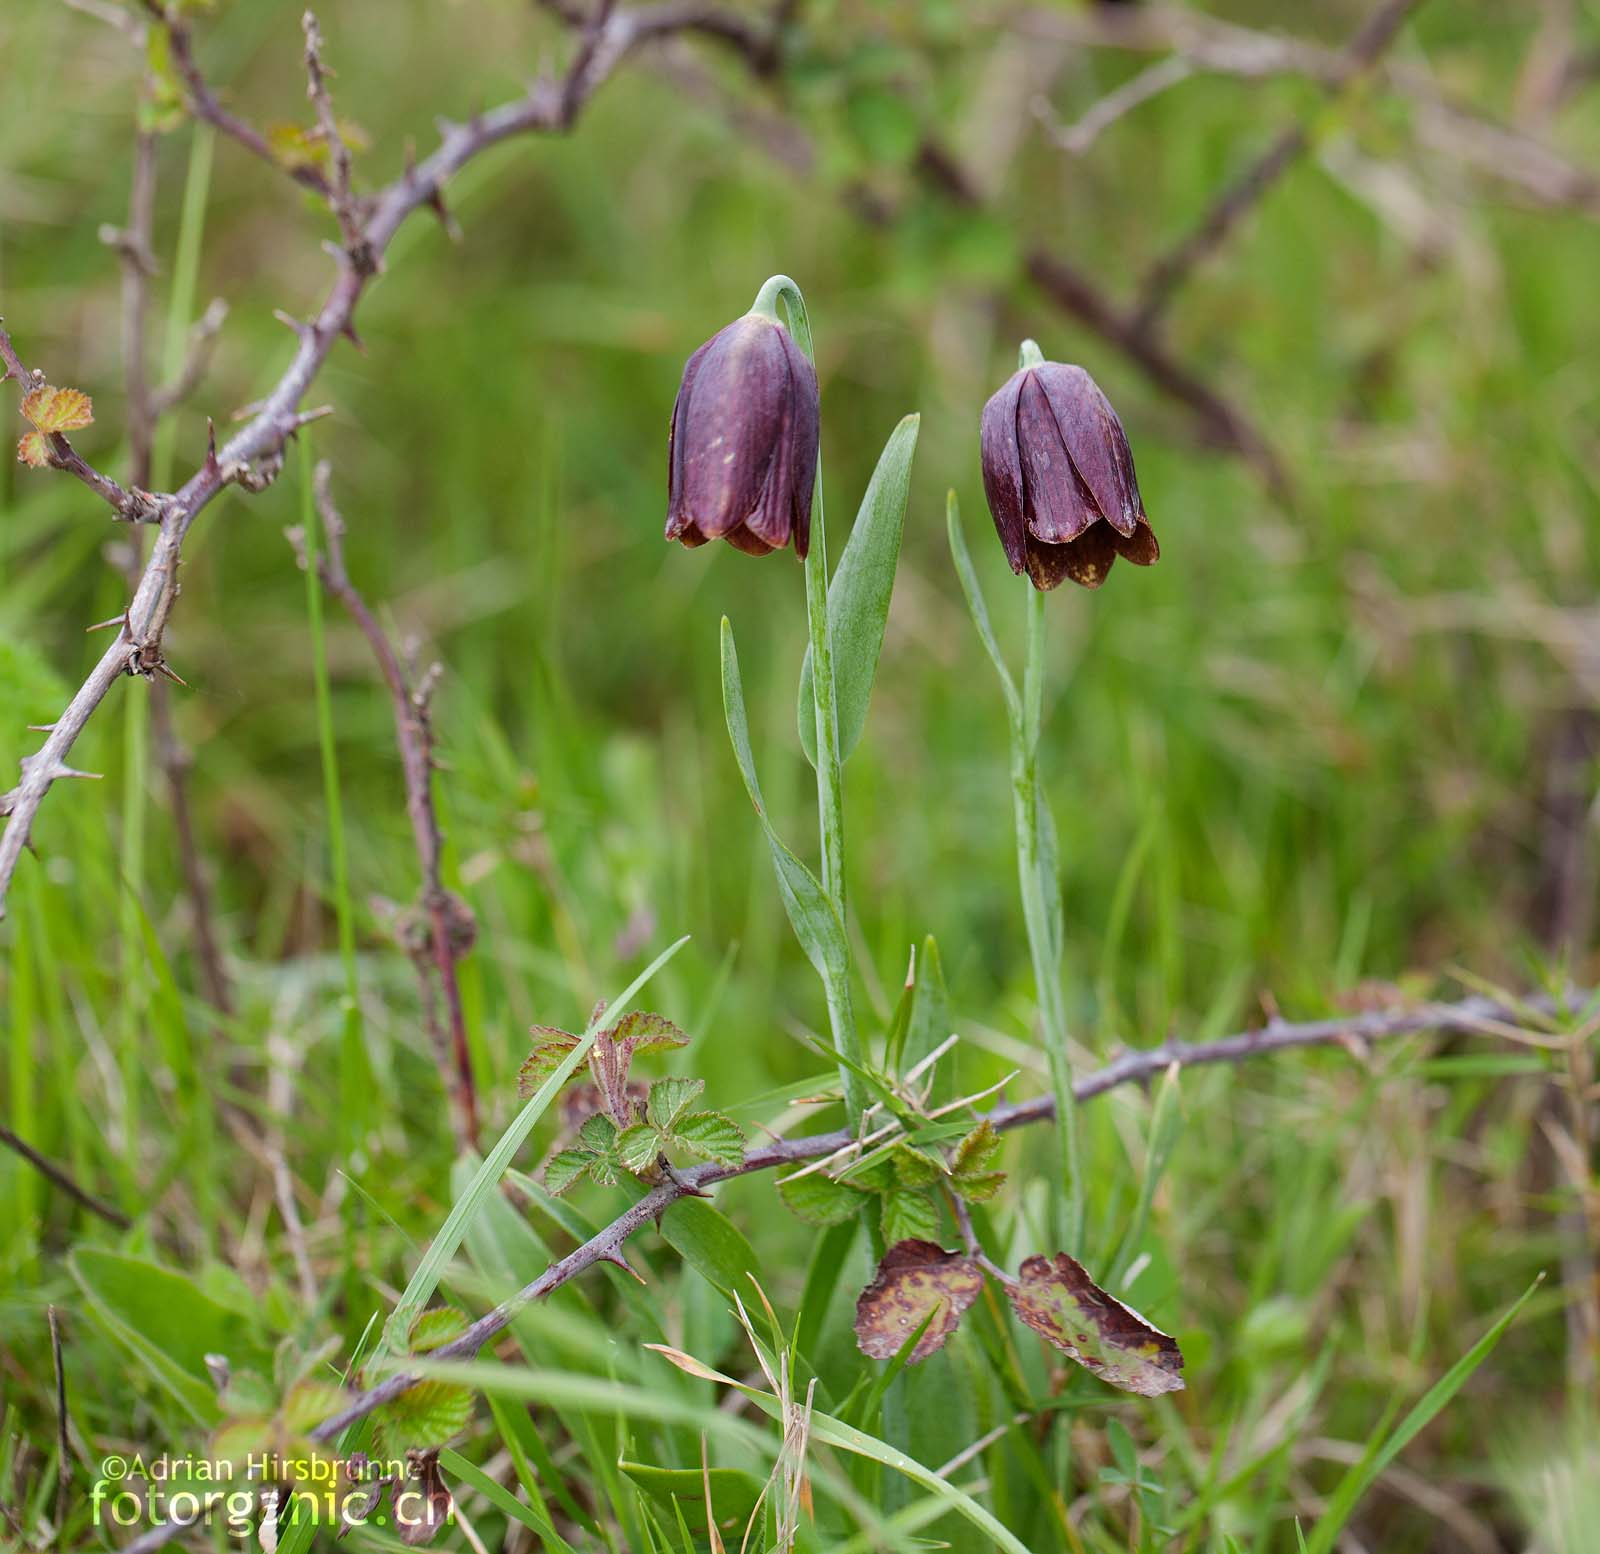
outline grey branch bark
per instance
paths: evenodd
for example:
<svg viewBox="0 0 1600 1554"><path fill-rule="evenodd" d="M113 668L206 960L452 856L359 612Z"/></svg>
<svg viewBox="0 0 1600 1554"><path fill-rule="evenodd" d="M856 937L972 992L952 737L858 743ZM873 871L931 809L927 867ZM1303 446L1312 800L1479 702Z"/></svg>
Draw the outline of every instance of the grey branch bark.
<svg viewBox="0 0 1600 1554"><path fill-rule="evenodd" d="M1575 990L1565 999L1542 997L1513 1002L1480 997L1299 1024L1278 1023L1205 1042L1166 1041L1155 1047L1129 1051L1075 1082L1072 1093L1081 1103L1128 1083L1149 1079L1170 1068L1235 1062L1295 1048L1341 1045L1359 1053L1367 1044L1427 1030L1468 1032L1500 1028L1586 1001L1592 994ZM510 1323L517 1311L600 1262L619 1262L623 1243L646 1224L657 1220L676 1201L731 1178L822 1158L848 1148L856 1138L847 1128L828 1133L775 1141L750 1151L737 1166L706 1163L673 1173L592 1238L547 1268L540 1276L472 1324L460 1338L430 1353L430 1359L469 1359ZM346 1428L419 1383L423 1377L401 1371L361 1394L312 1432L316 1439L330 1443ZM986 1115L995 1128L1003 1131L1054 1119L1054 1098L1045 1095L1025 1101L1001 1105Z"/></svg>

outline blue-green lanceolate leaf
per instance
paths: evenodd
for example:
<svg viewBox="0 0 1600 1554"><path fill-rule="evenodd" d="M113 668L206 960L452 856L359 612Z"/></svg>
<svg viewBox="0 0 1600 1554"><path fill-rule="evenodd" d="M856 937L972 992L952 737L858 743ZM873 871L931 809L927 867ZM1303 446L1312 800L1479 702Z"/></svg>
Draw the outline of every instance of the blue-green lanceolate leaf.
<svg viewBox="0 0 1600 1554"><path fill-rule="evenodd" d="M821 976L837 978L847 974L848 960L844 932L838 916L816 878L779 838L767 813L757 778L731 623L724 616L721 637L723 694L728 732L745 785L769 841L779 887L789 919L808 958Z"/></svg>
<svg viewBox="0 0 1600 1554"><path fill-rule="evenodd" d="M864 496L852 530L828 590L828 617L833 665L841 763L849 757L862 735L883 639L901 543L912 463L921 419L915 414L903 418L889 437ZM798 704L798 729L807 758L816 765L816 720L810 650L802 665Z"/></svg>

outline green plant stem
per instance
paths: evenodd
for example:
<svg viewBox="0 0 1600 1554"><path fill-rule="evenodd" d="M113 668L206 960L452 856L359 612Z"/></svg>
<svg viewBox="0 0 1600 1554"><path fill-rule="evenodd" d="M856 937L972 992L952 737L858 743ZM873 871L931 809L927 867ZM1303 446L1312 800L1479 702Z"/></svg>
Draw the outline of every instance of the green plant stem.
<svg viewBox="0 0 1600 1554"><path fill-rule="evenodd" d="M1067 1021L1060 966L1062 951L1048 893L1059 891L1052 854L1043 841L1048 821L1038 779L1038 749L1042 715L1045 648L1044 595L1028 584L1026 667L1020 715L1011 720L1012 787L1020 888L1050 1076L1059 1120L1056 1138L1061 1195L1057 1200L1057 1229L1065 1250L1076 1257L1081 1249L1084 1219L1084 1188L1077 1114L1067 1052Z"/></svg>
<svg viewBox="0 0 1600 1554"><path fill-rule="evenodd" d="M828 606L828 563L822 461L819 445L809 551L804 564L816 723L816 771L821 849L821 883L843 926L846 922L845 855L842 784L836 699ZM822 975L834 1047L841 1056L840 1074L847 1117L852 1128L859 1124L865 1102L859 1076L849 1065L862 1066L865 1060L854 1018L847 966L842 976ZM766 281L751 310L775 318L778 299L785 304L790 332L814 365L814 347L804 300L797 284L782 274Z"/></svg>

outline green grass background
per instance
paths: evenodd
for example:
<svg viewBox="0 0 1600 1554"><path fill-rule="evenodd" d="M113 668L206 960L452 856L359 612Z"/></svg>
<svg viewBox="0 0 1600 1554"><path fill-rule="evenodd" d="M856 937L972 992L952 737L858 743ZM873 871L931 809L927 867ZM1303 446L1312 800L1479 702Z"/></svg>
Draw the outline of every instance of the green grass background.
<svg viewBox="0 0 1600 1554"><path fill-rule="evenodd" d="M814 854L814 813L793 723L805 604L795 561L662 545L665 427L682 359L781 269L805 286L818 339L829 508L836 550L883 439L906 410L923 412L903 558L867 736L846 772L849 873L865 1028L882 1029L914 940L937 936L959 1029L958 1083L1044 1087L1011 844L1002 704L961 602L943 539L944 491L954 486L1003 642L1020 655L1023 599L988 531L977 472L977 416L1026 334L1097 375L1127 424L1163 561L1052 599L1044 767L1061 837L1069 1002L1087 1064L1127 1045L1348 1008L1372 982L1448 994L1457 969L1519 988L1593 963L1553 966L1537 930L1548 871L1550 752L1593 698L1600 325L1593 222L1533 209L1418 149L1407 103L1374 93L1319 126L1330 141L1406 167L1455 233L1427 264L1312 156L1277 189L1175 306L1173 346L1256 418L1296 484L1282 507L1116 354L1026 284L1020 254L1051 245L1119 295L1283 122L1323 112L1306 85L1197 79L1143 107L1077 161L1044 145L1030 110L1046 54L956 4L816 4L776 90L698 45L629 63L568 137L514 142L471 167L452 199L464 242L416 217L310 398L338 410L312 437L335 471L358 586L446 669L438 704L449 872L481 924L463 987L487 1116L509 1122L530 1023L572 1026L673 937L695 936L645 996L695 1037L674 1063L750 1126L782 1109L758 1098L819 1071L796 1033L824 1027L820 996L790 936L721 725L716 623L733 617L768 802L791 846ZM9 1154L0 1155L0 1502L50 1514L54 1421L44 1307L62 1307L80 1467L122 1443L197 1444L205 1432L99 1322L66 1254L113 1246L187 1273L261 1345L340 1334L340 1357L397 1292L452 1199L450 1127L405 957L384 937L373 897L408 902L416 884L387 702L361 639L331 606L326 630L370 1084L341 1069L341 988L303 579L282 536L302 500L295 456L270 491L218 500L195 527L167 649L192 689L174 696L240 1012L220 1025L200 1000L163 781L128 764L125 720L147 686L121 685L76 752L104 780L51 794L0 929L6 1123L138 1219L125 1238L82 1215ZM959 1475L1029 1547L1292 1550L1392 1400L1420 1396L1543 1269L1550 1278L1490 1360L1357 1510L1358 1547L1397 1553L1583 1545L1581 1451L1596 1357L1575 1323L1596 1202L1592 1157L1580 1194L1547 1143L1595 1111L1570 1095L1585 1058L1488 1039L1307 1055L1182 1078L1184 1130L1159 1192L1133 1300L1184 1343L1190 1391L1155 1408L1077 1384L1054 1432L1016 1431ZM95 396L84 452L116 470L122 413L116 267L96 228L124 220L137 70L123 38L63 5L17 0L0 19L0 306L26 360ZM357 170L369 186L399 171L405 139L513 93L566 44L520 2L336 0L321 11L341 109L372 141ZM70 480L0 465L0 771L10 771L100 649L82 630L122 601L106 552L129 541ZM177 469L201 458L206 425L266 391L293 345L272 310L309 313L327 283L329 222L285 182L224 141L215 147L197 295L231 303L214 370L176 424ZM606 1271L520 1331L532 1363L713 1399L638 1347L659 1336L741 1375L751 1367L722 1297L648 1234L632 1248L651 1285L632 1297ZM532 1408L552 1480L629 1548L647 1536L616 1457L696 1467L694 1429ZM199 24L204 67L254 122L305 119L297 5L239 0ZM1513 114L1531 10L1438 0L1395 52L1496 114ZM911 1452L935 1467L1007 1415L977 1333L906 1379ZM1089 1108L1091 1250L1110 1255L1145 1171L1149 1099L1129 1090ZM718 1194L757 1249L768 1294L792 1320L814 1238L756 1176ZM1185 1531L1166 1542L1113 1480L1110 1418L1125 1427ZM1013 1142L1002 1241L1033 1250L1049 1141ZM913 173L926 134L966 156L994 197L982 217L956 210ZM301 1286L267 1168L229 1119L280 1141L306 1227L315 1299ZM155 327L163 320L192 129L162 138ZM856 1375L846 1305L868 1272L859 1246L812 1358L837 1402ZM1126 57L1061 54L1050 98L1068 121L1133 70ZM1545 130L1578 160L1600 158L1592 92ZM1336 42L1363 8L1319 0L1292 24ZM464 1454L492 1462L510 1426L483 1407ZM806 137L803 174L771 154L785 122ZM1038 1396L1051 1390L1045 1359L1013 1335ZM946 1516L927 1535L981 1548L973 1528ZM491 1547L505 1513L463 1499ZM577 1207L602 1222L618 1205L592 1188ZM1288 22L1274 7L1238 4L1234 20Z"/></svg>

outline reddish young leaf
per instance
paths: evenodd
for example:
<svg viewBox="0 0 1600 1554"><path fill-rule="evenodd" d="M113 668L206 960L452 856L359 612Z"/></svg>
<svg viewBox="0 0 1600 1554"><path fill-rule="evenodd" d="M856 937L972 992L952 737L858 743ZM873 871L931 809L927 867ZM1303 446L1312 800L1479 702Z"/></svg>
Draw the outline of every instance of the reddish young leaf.
<svg viewBox="0 0 1600 1554"><path fill-rule="evenodd" d="M18 461L32 468L41 468L47 466L49 462L47 441L43 433L36 430L28 432L18 443Z"/></svg>
<svg viewBox="0 0 1600 1554"><path fill-rule="evenodd" d="M1016 1314L1046 1340L1111 1385L1146 1397L1183 1389L1182 1354L1174 1340L1148 1323L1143 1317L1098 1287L1078 1262L1061 1252L1052 1259L1034 1255L1023 1262L1016 1282L1008 1287L1008 1295Z"/></svg>
<svg viewBox="0 0 1600 1554"><path fill-rule="evenodd" d="M42 385L30 391L24 398L21 407L23 415L42 433L63 433L88 426L93 423L92 403L88 395L77 389Z"/></svg>
<svg viewBox="0 0 1600 1554"><path fill-rule="evenodd" d="M972 1258L945 1251L932 1241L909 1239L891 1246L879 1265L876 1277L857 1300L855 1330L860 1350L872 1358L893 1358L910 1335L932 1314L907 1363L917 1363L943 1347L981 1291L984 1277Z"/></svg>

